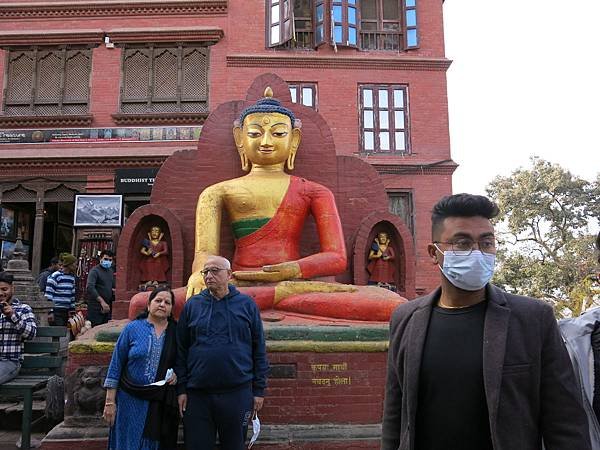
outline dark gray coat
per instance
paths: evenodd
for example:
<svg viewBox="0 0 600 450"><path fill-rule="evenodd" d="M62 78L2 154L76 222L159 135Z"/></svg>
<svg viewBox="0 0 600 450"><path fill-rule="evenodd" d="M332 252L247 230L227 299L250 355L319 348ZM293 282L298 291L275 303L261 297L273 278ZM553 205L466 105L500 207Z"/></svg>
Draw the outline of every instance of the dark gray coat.
<svg viewBox="0 0 600 450"><path fill-rule="evenodd" d="M542 448L542 437L547 450L591 450L588 427L570 360L560 335L551 307L538 300L509 294L488 283L486 290L488 304L484 323L483 370L492 441L495 450L538 450ZM382 450L414 450L419 374L423 347L432 308L440 297L441 289L437 290L429 295L406 303L396 309L390 322L390 339L382 434Z"/></svg>

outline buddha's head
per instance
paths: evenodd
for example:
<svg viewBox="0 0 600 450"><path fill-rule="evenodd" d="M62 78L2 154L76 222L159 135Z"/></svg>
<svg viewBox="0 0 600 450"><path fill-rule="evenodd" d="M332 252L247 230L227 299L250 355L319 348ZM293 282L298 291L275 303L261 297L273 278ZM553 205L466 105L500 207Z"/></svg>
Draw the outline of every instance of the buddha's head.
<svg viewBox="0 0 600 450"><path fill-rule="evenodd" d="M265 97L243 111L239 120L235 122L233 131L237 149L240 156L243 171L249 171L252 166L276 166L285 167L289 170L293 170L297 150L301 139L300 122L296 120L292 111L282 106L279 100L272 97L273 93L270 87L267 87L264 93Z"/></svg>
<svg viewBox="0 0 600 450"><path fill-rule="evenodd" d="M390 240L387 232L379 232L378 235L378 240L379 244L384 244L382 245L388 244Z"/></svg>
<svg viewBox="0 0 600 450"><path fill-rule="evenodd" d="M151 239L155 239L155 240L160 238L162 233L161 232L161 228L158 226L152 226L150 230L150 235Z"/></svg>

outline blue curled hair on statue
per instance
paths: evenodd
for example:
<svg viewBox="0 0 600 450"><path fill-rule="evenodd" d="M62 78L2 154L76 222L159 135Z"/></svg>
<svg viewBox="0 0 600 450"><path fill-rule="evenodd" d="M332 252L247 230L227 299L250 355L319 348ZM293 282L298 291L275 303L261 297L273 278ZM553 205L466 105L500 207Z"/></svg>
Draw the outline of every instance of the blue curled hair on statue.
<svg viewBox="0 0 600 450"><path fill-rule="evenodd" d="M167 292L170 294L172 303L172 309L168 319L170 321L174 320L173 315L173 309L175 306L175 296L173 292L170 288L166 287L159 287L151 292L150 296L149 296L147 305L145 310L136 316L135 320L140 320L147 319L149 315L149 311L148 306L155 297L161 292Z"/></svg>
<svg viewBox="0 0 600 450"><path fill-rule="evenodd" d="M292 125L293 126L296 120L294 113L290 110L282 105L278 99L269 97L264 98L259 100L253 105L243 110L241 114L239 119L240 125L243 124L244 120L248 115L256 113L279 113L285 115L289 117Z"/></svg>
<svg viewBox="0 0 600 450"><path fill-rule="evenodd" d="M242 126L245 118L250 114L259 113L279 113L289 117L293 127L299 127L299 120L297 123L294 113L289 109L281 105L281 101L276 98L273 98L273 93L271 88L267 87L264 93L264 97L258 100L255 104L248 107L242 111L239 120L239 126Z"/></svg>

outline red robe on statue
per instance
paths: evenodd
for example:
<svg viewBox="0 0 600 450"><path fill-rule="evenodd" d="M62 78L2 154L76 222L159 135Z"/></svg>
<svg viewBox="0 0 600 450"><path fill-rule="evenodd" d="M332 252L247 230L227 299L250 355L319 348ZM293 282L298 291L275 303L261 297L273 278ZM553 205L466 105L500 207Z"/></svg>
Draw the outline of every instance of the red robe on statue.
<svg viewBox="0 0 600 450"><path fill-rule="evenodd" d="M168 247L166 241L160 241L156 244L150 243L150 247L147 247L153 254L160 253L159 257L149 256L144 256L140 264L141 276L141 281L144 282L150 281L165 282L167 281L167 271L169 270L168 253Z"/></svg>

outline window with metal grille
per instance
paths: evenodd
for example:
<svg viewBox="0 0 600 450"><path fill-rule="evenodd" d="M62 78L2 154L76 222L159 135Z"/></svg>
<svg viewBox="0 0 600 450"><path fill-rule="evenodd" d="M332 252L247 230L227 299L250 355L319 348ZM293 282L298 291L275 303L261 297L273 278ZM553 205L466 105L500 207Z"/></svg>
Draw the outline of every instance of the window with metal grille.
<svg viewBox="0 0 600 450"><path fill-rule="evenodd" d="M89 90L91 63L91 49L73 46L47 47L35 47L12 49L8 52L8 62L6 88L4 94L3 110L5 115L22 116L68 115L88 114Z"/></svg>
<svg viewBox="0 0 600 450"><path fill-rule="evenodd" d="M314 48L325 42L329 42L336 47L341 46L355 47L365 50L399 51L418 48L417 17L416 0L332 0L328 3L330 10L326 11L324 0L266 0L267 47L298 48Z"/></svg>
<svg viewBox="0 0 600 450"><path fill-rule="evenodd" d="M299 83L293 82L288 84L290 91L292 102L304 105L317 110L317 87L316 83Z"/></svg>
<svg viewBox="0 0 600 450"><path fill-rule="evenodd" d="M208 112L208 47L178 45L166 47L150 45L145 46L127 46L123 52L121 99L121 112L127 114L187 112Z"/></svg>
<svg viewBox="0 0 600 450"><path fill-rule="evenodd" d="M311 0L295 0L293 3L293 17L291 18L293 21L293 34L290 40L282 46L287 49L313 49L315 46L315 38L314 40L315 31L313 27L313 9ZM322 25L321 23L321 37L322 35Z"/></svg>
<svg viewBox="0 0 600 450"><path fill-rule="evenodd" d="M361 150L365 153L409 153L409 143L408 126L409 122L408 111L407 86L401 85L360 85L359 90L360 120L361 132Z"/></svg>
<svg viewBox="0 0 600 450"><path fill-rule="evenodd" d="M399 190L397 191L388 191L389 211L396 216L400 217L414 235L414 210L412 192L408 191Z"/></svg>

